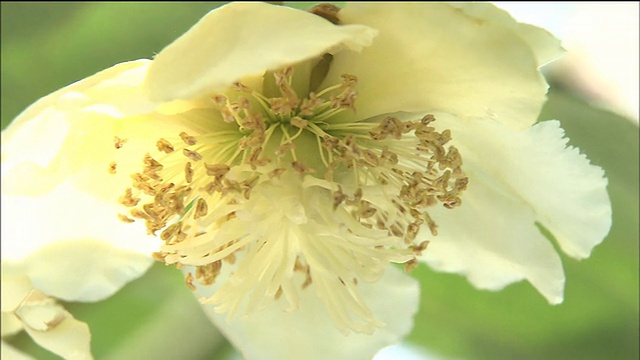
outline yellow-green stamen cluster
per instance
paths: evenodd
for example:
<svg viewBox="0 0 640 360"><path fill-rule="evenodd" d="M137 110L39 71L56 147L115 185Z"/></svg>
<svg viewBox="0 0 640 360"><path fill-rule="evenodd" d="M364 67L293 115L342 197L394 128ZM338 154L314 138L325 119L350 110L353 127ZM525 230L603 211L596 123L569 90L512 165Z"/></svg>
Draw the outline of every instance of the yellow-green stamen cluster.
<svg viewBox="0 0 640 360"><path fill-rule="evenodd" d="M145 222L149 233L158 236L166 243L156 255L159 260L178 266L193 266L195 270L186 274L186 282L193 290L199 285L218 286L216 293L204 301L214 303L220 311L233 315L241 311L248 313L283 297L292 309L298 308L298 291L311 287L325 303L331 317L342 331L370 332L383 325L376 320L358 294L358 283L378 281L390 262L404 263L407 268L412 268L429 241L418 240L420 228L426 227L436 236L436 226L426 209L440 203L449 209L460 205L460 194L466 187L467 179L461 169L462 159L454 147L445 147L451 136L449 131L439 132L430 125L436 119L430 114L417 121L401 120L394 116L351 122L335 121L338 115L353 114L355 109L357 77L343 74L341 83L317 92L302 92L294 87L294 67L267 74L265 79L276 91L259 91L241 83L211 98L211 131L204 124L176 135L173 139L158 138L156 149L143 157L143 170L132 175L132 187L126 190L119 201L130 211L120 219L128 222L138 219ZM228 279L221 285L216 279L226 268Z"/></svg>

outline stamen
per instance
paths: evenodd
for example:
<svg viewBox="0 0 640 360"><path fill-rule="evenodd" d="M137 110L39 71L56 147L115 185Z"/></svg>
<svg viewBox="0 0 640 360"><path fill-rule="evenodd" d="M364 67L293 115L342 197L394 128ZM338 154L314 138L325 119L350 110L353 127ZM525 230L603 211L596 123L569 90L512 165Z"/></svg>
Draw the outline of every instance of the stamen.
<svg viewBox="0 0 640 360"><path fill-rule="evenodd" d="M158 139L152 152L142 155L141 172L130 174L132 184L118 200L132 217L117 214L122 222L144 221L148 233L157 236L165 243L153 258L178 267L193 266L196 271L185 276L186 285L195 291L195 281L205 286L214 284L224 267L232 267L231 273L213 296L204 300L232 316L240 312L251 312L274 301L287 302L292 310L298 307L298 291L313 291L325 304L329 315L342 332L352 331L370 333L384 324L377 321L359 294L358 284L378 281L390 263L402 263L408 271L415 267L429 242L420 235L423 228L436 237L437 225L427 211L433 206L457 207L469 181L462 170L462 157L455 147L447 145L453 136L449 130L439 132L430 124L437 119L431 114L415 120L402 120L391 115L380 121L333 121L335 115L345 116L356 111L357 77L346 73L338 84L307 94L299 94L293 84L295 67L287 67L272 73L277 95L270 98L240 82L233 84L225 93L211 96L211 124L198 125L173 136ZM118 149L126 141L115 137L114 143ZM116 165L113 161L108 170L115 173Z"/></svg>

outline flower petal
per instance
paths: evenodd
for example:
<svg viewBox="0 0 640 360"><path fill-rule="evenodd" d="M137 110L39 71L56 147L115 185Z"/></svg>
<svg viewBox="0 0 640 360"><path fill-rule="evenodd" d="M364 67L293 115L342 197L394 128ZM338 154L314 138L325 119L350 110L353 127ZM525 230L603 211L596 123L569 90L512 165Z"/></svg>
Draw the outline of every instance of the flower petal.
<svg viewBox="0 0 640 360"><path fill-rule="evenodd" d="M35 342L44 348L53 352L61 356L66 359L76 360L92 359L90 351L90 335L88 325L77 320L61 306L57 304L51 299L43 296L37 292L34 292L26 299L24 304L17 311L19 316L25 324L25 329Z"/></svg>
<svg viewBox="0 0 640 360"><path fill-rule="evenodd" d="M22 323L13 312L4 312L4 310L1 314L1 322L2 320L1 329L1 333L3 337L12 335L17 333L24 329ZM7 290L3 290L4 293Z"/></svg>
<svg viewBox="0 0 640 360"><path fill-rule="evenodd" d="M117 208L75 188L70 182L66 182L49 193L38 197L2 196L2 251L3 273L14 276L27 275L36 288L52 296L69 301L97 301L109 296L118 290L128 282L142 275L152 263L150 255L157 247L157 238L138 236L146 233L143 224L124 224L117 217Z"/></svg>
<svg viewBox="0 0 640 360"><path fill-rule="evenodd" d="M292 312L286 312L276 303L243 317L236 317L230 321L226 321L226 314L217 314L211 306L203 305L204 310L213 322L247 359L273 359L296 358L312 360L317 359L371 359L375 353L382 348L397 342L410 331L413 325L413 317L418 308L419 288L417 282L396 268L389 268L381 280L373 284L361 283L359 288L363 297L378 320L387 323L385 327L377 330L371 335L352 333L345 336L337 328L328 315L321 300L316 296L311 286L300 292L300 308ZM219 283L209 287L198 286L197 295L210 297L220 285Z"/></svg>
<svg viewBox="0 0 640 360"><path fill-rule="evenodd" d="M536 227L537 222L553 232L562 249L572 257L586 257L594 246L601 242L608 231L611 223L611 209L602 170L589 164L588 160L574 148L565 146L567 142L557 121L549 121L537 124L527 131L517 132L493 120L461 121L440 113L437 126L451 129L454 143L462 155L465 164L463 168L469 177L469 187L463 195L463 205L453 210L433 209L432 216L439 225L439 234L433 240L422 259L438 270L465 274L476 287L495 290L525 277L552 303L562 302L564 277L560 259L553 247Z"/></svg>
<svg viewBox="0 0 640 360"><path fill-rule="evenodd" d="M120 64L57 91L39 100L19 115L2 133L2 193L25 194L35 195L43 193L70 177L79 169L85 169L90 164L99 163L99 156L109 155L106 149L112 149L113 145L97 148L101 143L92 147L80 146L93 143L100 137L111 143L112 139L106 131L116 129L121 118L149 111L158 105L145 100L140 85L145 76L150 60L140 60ZM70 139L84 139L84 143L70 143ZM100 165L105 169L109 162ZM87 158L87 162L80 161Z"/></svg>
<svg viewBox="0 0 640 360"><path fill-rule="evenodd" d="M196 98L228 86L242 78L250 76L262 75L264 71L273 70L321 55L326 52L332 52L345 48L359 51L363 46L368 46L375 35L375 31L362 25L336 26L316 15L282 6L276 6L263 3L231 3L212 11L196 24L189 31L167 47L156 56L150 70L147 85L152 99L167 100Z"/></svg>
<svg viewBox="0 0 640 360"><path fill-rule="evenodd" d="M502 24L501 12L479 19L468 15L463 11L446 4L420 3L386 4L351 3L338 14L344 24L363 24L379 30L379 36L360 54L345 52L335 56L325 84L336 83L341 74L348 73L358 76L358 99L356 104L357 116L362 119L381 114L403 111L413 112L432 111L448 112L461 118L480 117L495 118L515 128L525 128L535 121L546 98L547 84L537 70L539 66L533 51L517 32Z"/></svg>
<svg viewBox="0 0 640 360"><path fill-rule="evenodd" d="M515 32L528 44L535 54L539 66L542 66L558 58L564 53L559 40L546 30L529 24L517 23L508 12L504 11L489 3L461 3L450 3L451 6L461 9L468 15L476 18L482 21L494 21L498 22L503 26Z"/></svg>
<svg viewBox="0 0 640 360"><path fill-rule="evenodd" d="M27 276L8 276L3 265L1 285L2 283L1 301L0 303L2 312L9 312L15 310L33 288Z"/></svg>

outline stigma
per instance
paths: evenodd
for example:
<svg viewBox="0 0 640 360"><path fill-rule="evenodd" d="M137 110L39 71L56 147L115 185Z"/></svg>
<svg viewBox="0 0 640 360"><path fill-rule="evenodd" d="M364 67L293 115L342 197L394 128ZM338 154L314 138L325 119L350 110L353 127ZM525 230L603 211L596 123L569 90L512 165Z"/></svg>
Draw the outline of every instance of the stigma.
<svg viewBox="0 0 640 360"><path fill-rule="evenodd" d="M416 266L418 257L429 245L422 228L432 236L437 236L437 225L427 211L432 206L458 207L468 181L462 169L462 158L454 146L446 146L452 136L449 130L439 132L430 124L437 119L431 115L409 120L390 115L356 121L357 76L349 74L342 75L340 82L315 91L309 83L296 78L295 66L264 74L262 89L255 89L239 81L225 91L210 97L208 109L198 110L198 121L190 121L189 115L176 115L177 121L183 121L185 130L171 137L157 139L156 147L141 155L140 171L131 174L131 187L125 189L119 200L124 211L117 216L124 222L143 221L149 234L159 237L164 244L154 257L167 264L194 269L186 273L185 282L193 290L198 286L218 286L214 295L200 301L213 304L217 311L231 317L245 315L276 302L289 312L305 305L298 300L300 291L313 291L324 303L330 317L342 332L371 333L384 324L375 319L358 290L358 284L377 282L392 263L401 264L408 270ZM126 140L114 138L115 148L127 147ZM116 174L116 163L108 165L109 173Z"/></svg>

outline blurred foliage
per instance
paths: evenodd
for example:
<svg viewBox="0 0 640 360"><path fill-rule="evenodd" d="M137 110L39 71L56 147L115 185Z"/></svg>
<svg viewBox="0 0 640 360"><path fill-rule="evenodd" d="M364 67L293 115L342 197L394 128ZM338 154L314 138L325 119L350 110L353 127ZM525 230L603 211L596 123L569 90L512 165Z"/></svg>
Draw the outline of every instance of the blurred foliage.
<svg viewBox="0 0 640 360"><path fill-rule="evenodd" d="M612 231L603 244L597 247L590 259L580 262L564 257L567 280L565 303L552 307L527 283L516 284L496 293L475 290L462 277L434 272L423 266L411 273L422 281L422 303L410 341L448 358L487 359L638 359L638 127L626 119L594 108L560 89L553 88L540 119L560 119L571 144L578 147L596 164L604 168L607 174L614 215ZM153 56L219 3L23 3L1 2L1 116L3 128L22 110L40 97L119 62ZM189 358L226 358L230 352L228 345L200 313L197 304L183 284L179 273L158 265L141 279L130 284L109 300L95 304L68 304L69 308L78 319L89 322L93 335L92 347L97 358L137 358L139 353L169 356L171 347L194 348ZM31 344L30 350L39 359L56 358ZM139 334L156 334L148 328L157 329L158 339L147 340L147 349ZM14 344L27 345L32 341L25 334L11 339ZM132 348L126 357L121 348ZM296 7L306 8L310 3L304 3Z"/></svg>

